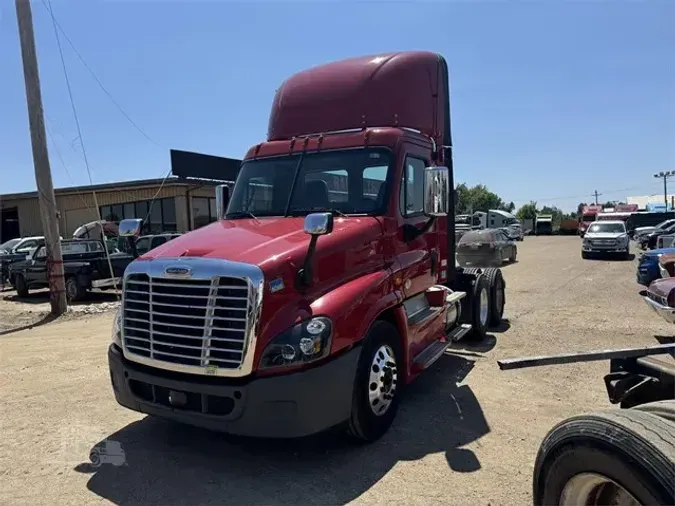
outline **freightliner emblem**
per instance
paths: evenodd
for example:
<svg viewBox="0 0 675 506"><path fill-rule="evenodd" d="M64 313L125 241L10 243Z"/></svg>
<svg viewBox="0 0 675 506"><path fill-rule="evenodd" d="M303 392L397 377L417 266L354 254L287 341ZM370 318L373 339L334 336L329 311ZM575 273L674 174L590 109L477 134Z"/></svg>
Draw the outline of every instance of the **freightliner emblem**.
<svg viewBox="0 0 675 506"><path fill-rule="evenodd" d="M183 277L187 277L191 275L191 269L187 267L181 266L170 266L164 269L166 275Z"/></svg>

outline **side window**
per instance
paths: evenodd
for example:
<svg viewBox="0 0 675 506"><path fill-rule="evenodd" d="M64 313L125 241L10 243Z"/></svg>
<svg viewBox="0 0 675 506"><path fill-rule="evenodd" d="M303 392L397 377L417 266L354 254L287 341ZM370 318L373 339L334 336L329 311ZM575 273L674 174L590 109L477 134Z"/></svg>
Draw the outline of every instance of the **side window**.
<svg viewBox="0 0 675 506"><path fill-rule="evenodd" d="M139 254L143 254L149 250L149 246L150 240L148 237L143 237L145 238L140 238L137 242L136 248L137 248Z"/></svg>
<svg viewBox="0 0 675 506"><path fill-rule="evenodd" d="M405 216L417 215L423 212L424 184L424 170L427 164L421 159L408 156L405 162L403 175L399 198L399 206L401 214Z"/></svg>
<svg viewBox="0 0 675 506"><path fill-rule="evenodd" d="M34 258L37 259L44 259L46 256L46 248L43 246L36 251Z"/></svg>
<svg viewBox="0 0 675 506"><path fill-rule="evenodd" d="M17 251L21 253L26 252L31 249L36 247L37 245L37 241L33 240L28 240L21 244L21 247Z"/></svg>
<svg viewBox="0 0 675 506"><path fill-rule="evenodd" d="M157 247L166 242L167 239L166 236L157 236L152 239L151 245L151 249L153 249Z"/></svg>

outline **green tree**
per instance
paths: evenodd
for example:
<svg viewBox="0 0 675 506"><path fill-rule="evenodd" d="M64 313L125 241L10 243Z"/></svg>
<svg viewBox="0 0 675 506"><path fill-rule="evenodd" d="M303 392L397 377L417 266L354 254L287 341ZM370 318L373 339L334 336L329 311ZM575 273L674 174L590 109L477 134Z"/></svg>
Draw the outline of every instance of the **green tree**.
<svg viewBox="0 0 675 506"><path fill-rule="evenodd" d="M523 220L534 220L539 212L537 206L537 204L534 200L529 203L524 205L517 211L516 215L518 219Z"/></svg>
<svg viewBox="0 0 675 506"><path fill-rule="evenodd" d="M554 225L559 225L562 220L564 215L563 211L555 206L545 206L540 210L539 214L550 215L554 216L552 221Z"/></svg>
<svg viewBox="0 0 675 506"><path fill-rule="evenodd" d="M491 209L502 209L507 210L510 204L506 204L498 195L491 191L484 185L480 184L469 188L464 182L456 187L457 194L456 203L456 214L469 214L478 211L486 212Z"/></svg>
<svg viewBox="0 0 675 506"><path fill-rule="evenodd" d="M589 204L583 203L579 203L577 207L577 215L580 216L581 216L583 212L583 208Z"/></svg>

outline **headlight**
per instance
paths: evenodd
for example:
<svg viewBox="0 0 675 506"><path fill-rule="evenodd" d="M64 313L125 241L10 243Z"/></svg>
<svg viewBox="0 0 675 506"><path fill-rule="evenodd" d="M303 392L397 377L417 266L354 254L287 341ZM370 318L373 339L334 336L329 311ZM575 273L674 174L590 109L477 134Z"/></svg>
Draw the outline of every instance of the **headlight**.
<svg viewBox="0 0 675 506"><path fill-rule="evenodd" d="M116 312L113 321L112 335L112 339L113 343L117 344L121 349L122 345L121 336L122 322L122 318L121 307Z"/></svg>
<svg viewBox="0 0 675 506"><path fill-rule="evenodd" d="M260 361L260 368L280 367L308 363L326 357L330 351L332 332L332 324L329 318L323 317L315 317L309 320L297 324L275 337L266 347Z"/></svg>

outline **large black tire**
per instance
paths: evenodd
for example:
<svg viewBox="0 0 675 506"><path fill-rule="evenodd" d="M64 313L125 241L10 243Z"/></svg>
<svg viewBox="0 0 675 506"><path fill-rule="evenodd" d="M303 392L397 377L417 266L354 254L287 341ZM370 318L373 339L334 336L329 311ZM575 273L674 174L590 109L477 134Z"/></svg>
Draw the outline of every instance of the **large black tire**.
<svg viewBox="0 0 675 506"><path fill-rule="evenodd" d="M512 263L515 263L517 258L517 249L514 245L513 252L513 253L509 260L511 264Z"/></svg>
<svg viewBox="0 0 675 506"><path fill-rule="evenodd" d="M402 384L399 380L403 365L400 337L394 325L385 321L376 321L369 330L364 340L354 381L351 416L348 422L348 433L356 439L362 442L372 442L380 438L390 427L396 415L398 409ZM383 405L380 399L370 402L370 392L377 392L378 383L372 381L371 372L379 377L385 385L389 384L388 391L391 395L390 404L383 412L375 414ZM384 354L385 349L393 356L393 367L390 361L382 361L387 358Z"/></svg>
<svg viewBox="0 0 675 506"><path fill-rule="evenodd" d="M588 259L589 257L588 253L584 251L582 251L581 254L582 259Z"/></svg>
<svg viewBox="0 0 675 506"><path fill-rule="evenodd" d="M16 287L17 295L20 297L29 297L29 289L25 279L22 274L17 274L14 278L14 286Z"/></svg>
<svg viewBox="0 0 675 506"><path fill-rule="evenodd" d="M471 319L472 331L466 336L472 341L478 342L483 341L486 337L490 319L490 284L485 274L479 274L475 280L471 294L468 294L472 297L471 304ZM487 304L487 308L483 309L484 304Z"/></svg>
<svg viewBox="0 0 675 506"><path fill-rule="evenodd" d="M87 291L85 287L78 283L76 277L70 277L66 279L65 287L67 299L74 302L79 301L85 298Z"/></svg>
<svg viewBox="0 0 675 506"><path fill-rule="evenodd" d="M579 480L592 475L599 475L617 484L629 493L642 505L675 505L675 424L665 419L642 410L627 409L607 411L573 417L560 423L549 432L541 444L536 460L533 478L533 496L535 505L615 504L608 495L610 487L589 489L588 494L595 494L592 501L587 501L582 497L563 496Z"/></svg>
<svg viewBox="0 0 675 506"><path fill-rule="evenodd" d="M503 313L505 305L505 282L501 270L494 268L489 268L484 270L484 276L486 277L490 291L490 296L489 323L488 321L489 326L496 326L500 324L503 317Z"/></svg>

